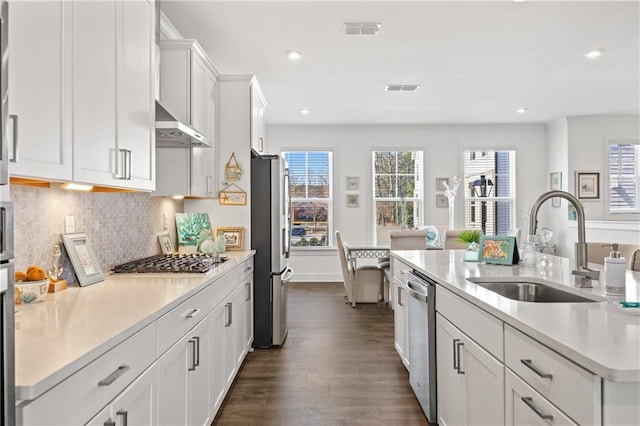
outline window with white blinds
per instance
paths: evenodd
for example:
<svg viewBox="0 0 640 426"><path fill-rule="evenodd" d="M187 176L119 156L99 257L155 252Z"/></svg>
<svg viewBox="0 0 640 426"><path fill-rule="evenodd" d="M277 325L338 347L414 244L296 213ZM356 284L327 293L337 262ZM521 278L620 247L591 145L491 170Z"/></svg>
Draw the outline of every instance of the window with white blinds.
<svg viewBox="0 0 640 426"><path fill-rule="evenodd" d="M372 155L373 169L373 178L374 222L376 226L376 242L388 242L388 231L395 229L410 229L417 228L423 224L422 210L424 189L422 180L423 172L423 151L374 151Z"/></svg>
<svg viewBox="0 0 640 426"><path fill-rule="evenodd" d="M511 150L498 151L490 150L464 151L464 181L465 213L465 228L481 230L485 235L505 235L513 227L514 219L515 158L515 151Z"/></svg>
<svg viewBox="0 0 640 426"><path fill-rule="evenodd" d="M640 195L640 146L637 141L610 141L609 146L609 211L612 213L636 213L640 212L640 207L639 203Z"/></svg>
<svg viewBox="0 0 640 426"><path fill-rule="evenodd" d="M292 247L298 248L311 247L330 247L332 238L328 237L331 233L332 199L332 153L327 151L290 151L282 153L289 166L291 197L291 217L292 221L291 242Z"/></svg>

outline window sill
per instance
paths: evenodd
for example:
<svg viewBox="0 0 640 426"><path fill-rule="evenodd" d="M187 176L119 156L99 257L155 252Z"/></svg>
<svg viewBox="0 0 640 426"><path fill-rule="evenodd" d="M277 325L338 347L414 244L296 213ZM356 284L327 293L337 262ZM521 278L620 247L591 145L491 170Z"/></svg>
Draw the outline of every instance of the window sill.
<svg viewBox="0 0 640 426"><path fill-rule="evenodd" d="M614 220L603 221L587 220L585 224L586 229L616 230L625 231L638 231L640 228L640 221L612 221ZM573 220L569 220L567 225L571 228L577 228L577 221Z"/></svg>

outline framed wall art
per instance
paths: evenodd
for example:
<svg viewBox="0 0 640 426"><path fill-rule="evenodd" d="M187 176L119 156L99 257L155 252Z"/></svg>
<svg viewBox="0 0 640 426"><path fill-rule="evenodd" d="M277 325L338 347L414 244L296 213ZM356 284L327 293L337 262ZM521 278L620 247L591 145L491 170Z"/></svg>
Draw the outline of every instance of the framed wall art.
<svg viewBox="0 0 640 426"><path fill-rule="evenodd" d="M219 205L246 205L247 199L247 195L245 191L241 189L238 185L234 184L228 185L219 192Z"/></svg>
<svg viewBox="0 0 640 426"><path fill-rule="evenodd" d="M72 265L80 286L87 286L104 280L104 276L94 251L87 238L86 232L77 233L63 234L61 236L66 251Z"/></svg>
<svg viewBox="0 0 640 426"><path fill-rule="evenodd" d="M349 190L358 190L359 188L359 177L357 176L350 176L346 177L346 189Z"/></svg>
<svg viewBox="0 0 640 426"><path fill-rule="evenodd" d="M436 191L445 191L446 189L446 187L444 186L445 182L448 186L449 184L449 178L447 177L436 177Z"/></svg>
<svg viewBox="0 0 640 426"><path fill-rule="evenodd" d="M445 194L436 194L436 207L439 208L447 208L448 206L448 200Z"/></svg>
<svg viewBox="0 0 640 426"><path fill-rule="evenodd" d="M359 205L359 195L357 194L348 194L347 197L347 207L358 207Z"/></svg>
<svg viewBox="0 0 640 426"><path fill-rule="evenodd" d="M551 172L550 175L550 187L549 185L550 190L562 190L562 172ZM552 207L559 208L561 204L561 198L555 196L551 201Z"/></svg>
<svg viewBox="0 0 640 426"><path fill-rule="evenodd" d="M591 171L576 171L576 195L578 199L585 200L600 200L600 187L599 189L600 181L600 173Z"/></svg>
<svg viewBox="0 0 640 426"><path fill-rule="evenodd" d="M510 236L487 236L483 235L481 238L479 252L478 261L487 263L508 265L517 264L519 261L519 257L518 250L516 246L516 237Z"/></svg>
<svg viewBox="0 0 640 426"><path fill-rule="evenodd" d="M214 231L214 237L221 235L225 241L227 250L243 250L244 227L216 227Z"/></svg>

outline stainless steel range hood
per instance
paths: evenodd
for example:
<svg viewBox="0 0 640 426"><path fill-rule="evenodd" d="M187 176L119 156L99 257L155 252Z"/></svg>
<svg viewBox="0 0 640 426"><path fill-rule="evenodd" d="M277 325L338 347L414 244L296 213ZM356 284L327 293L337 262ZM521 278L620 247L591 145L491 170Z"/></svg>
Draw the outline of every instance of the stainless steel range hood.
<svg viewBox="0 0 640 426"><path fill-rule="evenodd" d="M156 146L161 147L180 147L184 148L193 146L200 147L211 147L211 141L205 136L189 125L177 120L158 102L156 102Z"/></svg>

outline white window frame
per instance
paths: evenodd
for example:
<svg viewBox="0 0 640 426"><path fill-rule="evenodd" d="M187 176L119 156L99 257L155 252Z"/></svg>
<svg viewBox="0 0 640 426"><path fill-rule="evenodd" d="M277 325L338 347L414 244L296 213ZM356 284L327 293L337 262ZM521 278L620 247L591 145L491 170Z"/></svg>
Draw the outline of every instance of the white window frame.
<svg viewBox="0 0 640 426"><path fill-rule="evenodd" d="M511 182L511 197L499 196L482 197L481 201L494 202L498 201L510 203L510 209L509 220L511 229L516 228L516 210L517 202L516 198L517 194L516 188L517 182L516 177L517 149L513 147L464 147L461 152L462 160L461 162L463 179L460 190L462 193L463 203L462 210L463 228L469 228L470 225L467 222L467 206L469 202L480 200L476 197L468 197L467 192L465 187L466 181L465 152L508 152L512 153L512 160L509 165L509 174Z"/></svg>
<svg viewBox="0 0 640 426"><path fill-rule="evenodd" d="M291 252L307 252L317 250L321 251L328 250L332 250L334 247L333 241L334 217L334 194L335 153L332 149L320 148L312 148L302 149L298 147L297 148L281 149L280 154L284 159L284 153L317 152L325 152L330 154L330 161L328 174L329 180L329 199L323 199L305 198L305 200L314 201L312 200L323 201L327 201L328 203L329 212L327 216L327 235L326 237L327 245L323 246L295 246L291 245ZM293 228L294 217L291 217L291 225ZM293 202L295 198L291 197L291 202Z"/></svg>
<svg viewBox="0 0 640 426"><path fill-rule="evenodd" d="M610 164L609 160L610 156L610 146L623 144L640 145L640 135L628 135L609 135L605 136L604 145L604 154L603 158L605 159L602 188L604 205L604 213L605 219L612 220L638 220L638 216L640 213L640 202L638 205L638 210L634 211L616 212L612 212L610 208L610 194L609 190L610 180ZM637 181L637 187L636 196L640 198L640 177L636 177Z"/></svg>

